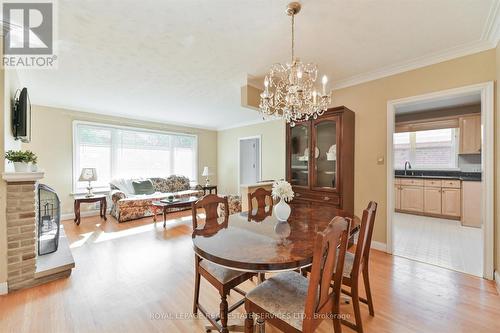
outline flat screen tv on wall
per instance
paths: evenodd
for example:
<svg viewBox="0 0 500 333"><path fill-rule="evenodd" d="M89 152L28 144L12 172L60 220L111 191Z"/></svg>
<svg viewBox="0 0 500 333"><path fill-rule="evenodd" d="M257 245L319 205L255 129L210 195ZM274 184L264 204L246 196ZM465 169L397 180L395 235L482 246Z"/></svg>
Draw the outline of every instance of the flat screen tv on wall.
<svg viewBox="0 0 500 333"><path fill-rule="evenodd" d="M12 125L13 136L14 136L16 140L20 140L23 142L30 142L31 138L31 106L28 93L27 88L23 88L22 90L18 90L15 97L13 110Z"/></svg>

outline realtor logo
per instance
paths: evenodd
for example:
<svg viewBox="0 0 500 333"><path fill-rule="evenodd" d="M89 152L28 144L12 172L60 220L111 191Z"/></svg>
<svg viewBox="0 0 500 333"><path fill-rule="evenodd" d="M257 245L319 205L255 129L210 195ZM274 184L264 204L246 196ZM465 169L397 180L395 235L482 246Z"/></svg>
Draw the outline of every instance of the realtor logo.
<svg viewBox="0 0 500 333"><path fill-rule="evenodd" d="M2 6L2 12L3 16L2 20L4 33L3 46L4 53L3 60L3 67L54 68L54 62L57 58L54 54L54 4L51 2L36 2L32 3L18 2L4 2Z"/></svg>

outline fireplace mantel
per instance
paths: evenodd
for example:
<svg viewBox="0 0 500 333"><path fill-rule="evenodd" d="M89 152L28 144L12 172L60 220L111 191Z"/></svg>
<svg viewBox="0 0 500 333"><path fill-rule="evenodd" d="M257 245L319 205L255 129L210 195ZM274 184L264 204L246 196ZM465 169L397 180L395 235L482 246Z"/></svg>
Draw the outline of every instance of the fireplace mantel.
<svg viewBox="0 0 500 333"><path fill-rule="evenodd" d="M43 178L44 174L43 170L38 172L5 172L2 174L2 178L7 182L23 182L32 181L34 182L39 180Z"/></svg>

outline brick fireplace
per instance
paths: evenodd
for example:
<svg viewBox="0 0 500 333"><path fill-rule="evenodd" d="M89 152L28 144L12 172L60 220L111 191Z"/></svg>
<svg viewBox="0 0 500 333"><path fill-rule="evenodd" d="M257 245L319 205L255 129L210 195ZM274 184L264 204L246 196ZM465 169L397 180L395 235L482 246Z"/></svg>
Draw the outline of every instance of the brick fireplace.
<svg viewBox="0 0 500 333"><path fill-rule="evenodd" d="M44 177L43 171L33 173L3 173L3 179L7 182L6 197L7 250L7 276L8 292L36 285L53 280L57 278L69 276L74 265L67 241L61 251L57 250L54 254L37 257L37 219L38 215L37 200L37 182ZM71 259L70 263L65 262L60 265L57 264L60 256ZM46 268L47 262L52 266ZM56 266L52 265L55 261Z"/></svg>

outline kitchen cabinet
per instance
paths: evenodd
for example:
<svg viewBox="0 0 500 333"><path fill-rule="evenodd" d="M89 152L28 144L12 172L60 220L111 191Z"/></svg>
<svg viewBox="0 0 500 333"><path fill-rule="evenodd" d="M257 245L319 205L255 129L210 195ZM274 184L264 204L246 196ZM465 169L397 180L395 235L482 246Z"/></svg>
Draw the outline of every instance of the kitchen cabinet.
<svg viewBox="0 0 500 333"><path fill-rule="evenodd" d="M481 154L481 118L479 114L475 115L464 116L459 118L460 139L459 148L459 154Z"/></svg>
<svg viewBox="0 0 500 333"><path fill-rule="evenodd" d="M457 217L461 217L461 190L454 188L442 188L441 204L442 206L442 215L446 216Z"/></svg>
<svg viewBox="0 0 500 333"><path fill-rule="evenodd" d="M400 210L401 208L401 187L399 184L395 184L394 187L395 204L395 208L396 210Z"/></svg>
<svg viewBox="0 0 500 333"><path fill-rule="evenodd" d="M424 213L440 215L442 212L442 205L441 203L442 191L440 187L425 187L424 190Z"/></svg>
<svg viewBox="0 0 500 333"><path fill-rule="evenodd" d="M434 178L430 179L416 178L397 178L394 185L395 207L396 211L405 213L460 220L462 216L462 206L465 204L462 199L462 181L457 179L440 179ZM472 224L479 223L471 217L476 215L472 211L467 219ZM470 196L477 196L477 192L472 191ZM470 209L480 205L473 203ZM467 201L473 199L463 199Z"/></svg>
<svg viewBox="0 0 500 333"><path fill-rule="evenodd" d="M462 216L461 221L464 226L476 227L480 228L482 224L482 193L481 182L475 181L464 181L462 184Z"/></svg>
<svg viewBox="0 0 500 333"><path fill-rule="evenodd" d="M401 210L413 212L423 212L424 206L424 194L423 187L417 186L413 186L401 185Z"/></svg>

